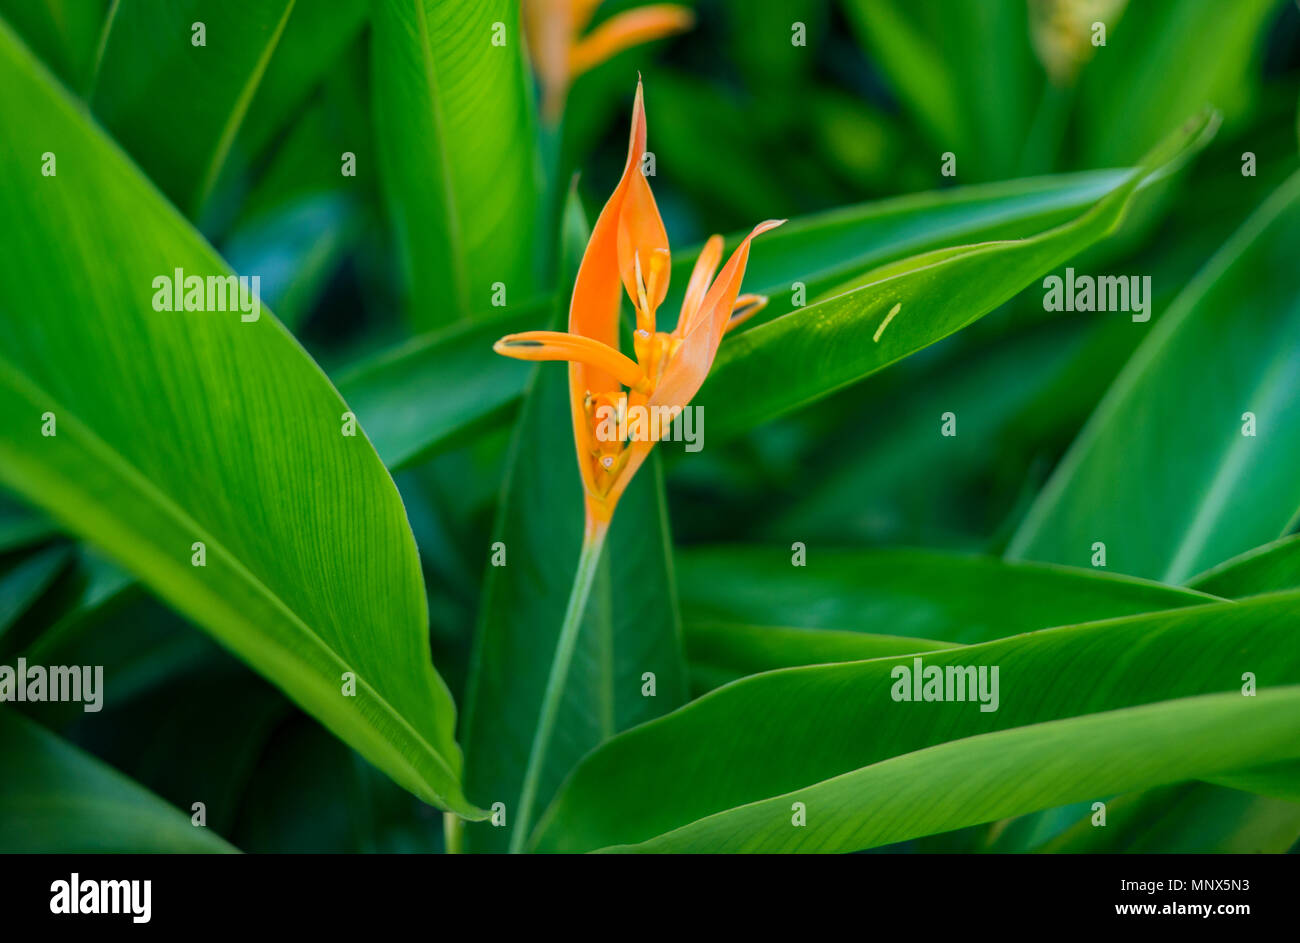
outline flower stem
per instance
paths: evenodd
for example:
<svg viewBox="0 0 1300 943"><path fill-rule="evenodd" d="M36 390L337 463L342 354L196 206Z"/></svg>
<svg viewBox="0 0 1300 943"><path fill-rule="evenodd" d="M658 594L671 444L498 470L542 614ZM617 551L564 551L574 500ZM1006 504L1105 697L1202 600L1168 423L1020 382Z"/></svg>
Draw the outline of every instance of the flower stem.
<svg viewBox="0 0 1300 943"><path fill-rule="evenodd" d="M451 812L444 812L443 818L445 845L445 854L458 854L463 853L463 821L455 814Z"/></svg>
<svg viewBox="0 0 1300 943"><path fill-rule="evenodd" d="M608 524L589 524L584 540L565 614L558 638L524 777L516 819L509 846L510 853L522 852L532 821L533 808L546 753L553 733L588 599L597 570Z"/></svg>

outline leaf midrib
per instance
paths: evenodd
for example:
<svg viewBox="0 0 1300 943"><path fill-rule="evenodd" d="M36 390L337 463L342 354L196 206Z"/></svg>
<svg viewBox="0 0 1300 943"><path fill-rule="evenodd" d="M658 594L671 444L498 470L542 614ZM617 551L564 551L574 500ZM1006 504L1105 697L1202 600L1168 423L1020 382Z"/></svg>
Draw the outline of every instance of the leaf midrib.
<svg viewBox="0 0 1300 943"><path fill-rule="evenodd" d="M459 217L456 207L455 190L451 176L450 160L446 147L445 122L441 109L437 73L423 0L412 0L416 13L426 84L430 99L430 111L438 148L442 158L439 162L439 172L444 193L449 251L452 258L452 272L458 304L458 317L464 317L469 312L469 295L468 291L465 252L460 236Z"/></svg>
<svg viewBox="0 0 1300 943"><path fill-rule="evenodd" d="M296 0L286 0L284 11L276 27L267 41L252 71L249 75L230 112L200 180L200 185L193 198L192 211L196 214L200 212L213 189L240 127L282 35L295 5Z"/></svg>

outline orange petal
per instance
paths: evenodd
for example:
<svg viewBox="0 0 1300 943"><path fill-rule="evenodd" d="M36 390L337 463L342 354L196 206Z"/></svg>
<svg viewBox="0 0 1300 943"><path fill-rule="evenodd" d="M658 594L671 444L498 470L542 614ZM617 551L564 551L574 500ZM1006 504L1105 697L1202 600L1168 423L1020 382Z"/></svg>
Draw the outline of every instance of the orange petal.
<svg viewBox="0 0 1300 943"><path fill-rule="evenodd" d="M588 514L607 521L612 514L617 503L639 469L650 453L655 443L651 441L636 440L628 444L627 449L629 453L624 466L618 477L610 487L606 495L594 497L589 495L587 504Z"/></svg>
<svg viewBox="0 0 1300 943"><path fill-rule="evenodd" d="M733 306L730 318L726 322L724 326L724 334L734 329L747 321L764 308L770 300L767 296L755 294L746 294L737 298Z"/></svg>
<svg viewBox="0 0 1300 943"><path fill-rule="evenodd" d="M590 22L596 9L603 0L559 0L559 2L566 4L568 8L568 14L572 19L572 27L575 34L582 32Z"/></svg>
<svg viewBox="0 0 1300 943"><path fill-rule="evenodd" d="M624 199L619 215L617 246L618 265L624 286L629 296L635 303L640 295L637 273L638 258L642 268L650 314L654 312L662 302L668 287L668 238L652 193L640 166L646 146L646 122L642 84L638 78L633 115L633 125L624 180L626 187Z"/></svg>
<svg viewBox="0 0 1300 943"><path fill-rule="evenodd" d="M736 300L747 263L750 244L753 238L782 224L786 220L769 220L757 225L735 250L708 292L693 325L680 336L682 342L668 364L651 398L652 405L686 406L703 384L714 359L729 317Z"/></svg>
<svg viewBox="0 0 1300 943"><path fill-rule="evenodd" d="M597 26L591 33L572 48L569 55L569 76L575 77L604 62L627 48L684 31L694 24L694 13L685 7L669 4L655 4L632 9L615 15ZM577 17L582 23L574 28L581 30L590 17L590 9L577 10ZM596 6L585 2L581 6Z"/></svg>
<svg viewBox="0 0 1300 943"><path fill-rule="evenodd" d="M527 0L523 6L524 29L532 64L543 90L543 113L548 122L555 123L562 110L570 79L569 58L576 30L580 28L573 25L569 0Z"/></svg>
<svg viewBox="0 0 1300 943"><path fill-rule="evenodd" d="M702 304L709 285L720 263L724 244L721 235L713 235L706 243L696 261L685 293L679 318L676 335L683 336L689 331Z"/></svg>
<svg viewBox="0 0 1300 943"><path fill-rule="evenodd" d="M708 326L712 346L715 350L721 339L727 321L735 304L747 264L751 240L759 235L781 225L787 220L768 220L757 225L736 249L710 288L701 307L696 324L692 328L692 333Z"/></svg>
<svg viewBox="0 0 1300 943"><path fill-rule="evenodd" d="M620 217L625 197L632 182L640 176L639 159L645 147L646 131L639 84L627 158L621 179L597 219L576 276L569 317L569 332L591 338L616 349L618 345L618 316L621 298L618 247ZM575 384L597 393L611 390L616 382L603 371L578 368L579 375Z"/></svg>
<svg viewBox="0 0 1300 943"><path fill-rule="evenodd" d="M494 344L494 351L505 356L528 361L566 361L584 364L603 371L628 387L643 393L647 391L648 379L644 371L638 364L616 349L587 337L564 332L546 331L533 331L504 336Z"/></svg>

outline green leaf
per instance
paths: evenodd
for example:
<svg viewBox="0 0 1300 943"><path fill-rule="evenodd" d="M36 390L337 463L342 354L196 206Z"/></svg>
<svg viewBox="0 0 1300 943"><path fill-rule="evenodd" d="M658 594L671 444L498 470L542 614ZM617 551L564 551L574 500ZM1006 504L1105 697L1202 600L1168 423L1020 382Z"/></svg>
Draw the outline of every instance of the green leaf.
<svg viewBox="0 0 1300 943"><path fill-rule="evenodd" d="M352 751L303 717L295 717L277 730L242 797L238 827L234 835L236 845L249 853L425 853L441 849L442 816L393 784ZM303 789L303 782L311 783L311 789Z"/></svg>
<svg viewBox="0 0 1300 943"><path fill-rule="evenodd" d="M1073 826L1034 850L1049 853L1080 853L1241 854L1286 852L1300 836L1300 804L1205 784L1193 782L1122 796L1107 802L1105 828L1092 825L1090 808ZM996 847L996 851L1030 850Z"/></svg>
<svg viewBox="0 0 1300 943"><path fill-rule="evenodd" d="M1293 535L1247 551L1187 581L1190 588L1228 598L1235 598L1300 587L1300 535Z"/></svg>
<svg viewBox="0 0 1300 943"><path fill-rule="evenodd" d="M183 213L197 218L215 184L292 8L295 0L225 0L217 5L199 0L120 0L112 6L105 45L90 100L92 110L103 125ZM199 35L191 28L198 22L204 24L204 45L195 45Z"/></svg>
<svg viewBox="0 0 1300 943"><path fill-rule="evenodd" d="M1276 15L1279 4L1273 0L1243 0L1228 5L1214 0L1183 0L1171 3L1128 2L1117 22L1110 23L1104 49L1099 48L1081 74L1078 91L1078 126L1075 132L1084 166L1111 166L1131 161L1176 127L1181 116L1207 103L1224 112L1230 125L1249 102L1261 47L1260 38L1267 20Z"/></svg>
<svg viewBox="0 0 1300 943"><path fill-rule="evenodd" d="M806 567L793 566L789 549L731 546L686 550L678 554L678 574L683 615L688 622L713 621L872 633L963 643L976 643L1045 628L1218 601L1211 596L1100 572L1049 565L1008 564L995 558L906 549L854 550L813 547L808 547Z"/></svg>
<svg viewBox="0 0 1300 943"><path fill-rule="evenodd" d="M180 677L188 681L207 666L236 664L209 637L145 593L117 568L88 555L81 567L86 573L75 604L24 650L28 664L103 666L105 689L110 690L109 712L126 708ZM36 719L58 730L84 716L83 705L77 701L42 704ZM229 711L215 710L222 717Z"/></svg>
<svg viewBox="0 0 1300 943"><path fill-rule="evenodd" d="M20 548L44 541L58 534L58 527L48 516L0 489L0 553Z"/></svg>
<svg viewBox="0 0 1300 943"><path fill-rule="evenodd" d="M506 827L478 824L465 829L466 846L472 851L504 850L520 817L519 803L549 674L582 545L584 517L582 489L574 455L567 370L555 363L534 368L532 386L520 412L506 482L488 553L505 552L504 565L487 566L464 722L467 792L483 805L505 803ZM577 760L590 749L617 732L667 712L686 701L687 684L663 482L657 453L652 455L620 499L602 554L562 696L555 731L541 759L533 821ZM587 235L571 225L578 205L572 194L566 214L566 269L571 277ZM655 696L643 696L646 672L654 673ZM561 320L564 303L557 300L554 320Z"/></svg>
<svg viewBox="0 0 1300 943"><path fill-rule="evenodd" d="M127 778L30 721L8 710L0 712L0 753L6 773L0 779L0 851L8 853L216 853L237 851L209 830L193 826L188 817Z"/></svg>
<svg viewBox="0 0 1300 943"><path fill-rule="evenodd" d="M67 563L71 554L68 545L54 545L9 562L0 568L0 648L4 645L6 632L13 624L52 583Z"/></svg>
<svg viewBox="0 0 1300 943"><path fill-rule="evenodd" d="M1123 184L1127 175L1120 170L1103 170L932 190L858 204L796 218L753 242L743 290L771 296L771 305L759 317L790 311L794 282L803 283L806 297L810 300L876 267L928 251L959 244L1017 238L1070 221ZM677 310L699 251L697 246L674 258L670 292L665 303L666 310ZM746 233L729 237L726 251L733 249Z"/></svg>
<svg viewBox="0 0 1300 943"><path fill-rule="evenodd" d="M0 321L0 480L111 555L178 611L195 621L402 785L426 801L477 815L461 794L452 700L430 661L425 597L416 549L396 488L365 437L340 435L346 405L289 334L268 314L246 323L239 312L155 311L153 280L179 268L191 276L229 275L222 261L46 76L5 27L0 27L0 123L11 129L41 127L43 146L60 154L59 176L42 179L29 147L14 133L0 140L0 216L27 221L0 251L0 305L12 313ZM356 673L356 697L342 696L343 673ZM42 436L43 413L57 416L57 435ZM194 542L206 544L206 567L193 566Z"/></svg>
<svg viewBox="0 0 1300 943"><path fill-rule="evenodd" d="M933 343L971 323L1009 299L1037 278L1110 233L1119 223L1133 194L1147 181L1163 175L1194 153L1215 129L1215 115L1205 113L1189 121L1112 190L1071 221L1027 237L933 251L879 268L843 286L831 297L744 332L724 344L697 402L709 417L710 435L724 438L823 397Z"/></svg>
<svg viewBox="0 0 1300 943"><path fill-rule="evenodd" d="M995 819L1022 808L1150 783L1165 783L1253 761L1257 756L1297 751L1297 709L1300 705L1300 688L1291 686L1248 700L1232 694L1187 698L1022 727L939 745L703 820L625 850L643 852L839 852L871 847ZM791 827L791 805L795 800L824 813L806 832Z"/></svg>
<svg viewBox="0 0 1300 943"><path fill-rule="evenodd" d="M1087 570L1050 566L1008 565L994 558L911 550L859 550L815 549L807 567L794 567L786 550L736 546L688 550L678 555L685 637L693 691L699 693L746 675L793 666L865 659L981 642L1036 629L1218 601L1216 597Z"/></svg>
<svg viewBox="0 0 1300 943"><path fill-rule="evenodd" d="M1300 378L1300 300L1294 289L1294 248L1300 241L1300 176L1298 172L1266 201L1208 263L1153 326L1031 508L1008 549L1008 557L1087 565L1098 541L1106 545L1107 567L1176 584L1209 566L1284 534L1300 510L1300 480L1292 473L1300 440L1300 400L1293 395ZM1247 435L1247 413L1253 414L1256 435Z"/></svg>
<svg viewBox="0 0 1300 943"><path fill-rule="evenodd" d="M274 136L307 100L312 90L333 68L346 49L358 36L365 25L370 5L366 0L295 0L286 25L248 109L247 116L240 128L235 148L248 157L255 157L265 149ZM337 174L339 154L331 154L327 157Z"/></svg>
<svg viewBox="0 0 1300 943"><path fill-rule="evenodd" d="M122 702L113 665L105 666L103 689L108 692L103 713L82 715L87 721L74 727L80 743L114 768L178 808L192 814L195 802L202 802L206 828L229 840L241 815L241 799L276 726L292 709L277 691L227 657L211 658L199 671L174 671L147 694ZM199 634L186 625L177 627L189 637ZM32 712L44 722L46 711ZM323 739L330 736L313 723ZM351 752L334 740L339 751ZM75 660L66 664L95 664ZM299 795L305 792L297 780Z"/></svg>
<svg viewBox="0 0 1300 943"><path fill-rule="evenodd" d="M954 152L961 179L996 179L1014 174L1031 121L1035 93L1043 83L1042 71L1034 59L1028 31L1027 4L1019 0L947 0L940 4L919 4L896 0L847 0L845 10L869 57L882 68L894 90L936 146L934 173L939 173L939 152ZM1184 114L1200 105L1196 101Z"/></svg>
<svg viewBox="0 0 1300 943"><path fill-rule="evenodd" d="M274 309L282 322L295 332L322 294L345 254L354 247L363 231L360 194L355 179L340 175L340 154L345 150L364 153L366 147L340 126L335 111L339 103L321 96L301 115L277 147L256 187L248 194L221 245L222 255L236 271L260 274L262 301Z"/></svg>
<svg viewBox="0 0 1300 943"><path fill-rule="evenodd" d="M1097 796L1300 757L1300 686L1300 664L1300 648L1294 644L1293 616L1300 597L1294 592L1071 626L923 654L924 667L998 667L998 710L986 712L974 701L895 702L895 666L914 667L913 656L789 669L753 676L719 689L666 717L619 736L589 755L570 777L533 838L538 851L579 851L648 841L655 850L852 850L918 837ZM1259 671L1260 692L1254 698L1241 696L1242 669ZM808 806L808 828L791 827L791 803L797 799Z"/></svg>
<svg viewBox="0 0 1300 943"><path fill-rule="evenodd" d="M372 357L340 373L336 381L342 393L363 424L386 466L395 470L415 463L514 410L529 375L519 364L495 353L491 345L505 334L531 330L545 324L553 303L521 306L500 317L480 323L461 324L414 339Z"/></svg>
<svg viewBox="0 0 1300 943"><path fill-rule="evenodd" d="M767 512L750 533L767 541L785 541L796 535L801 541L867 545L889 544L1001 552L1006 522L1017 523L1046 469L1040 469L1041 455L1061 438L1063 449L1123 361L1100 344L1111 332L1084 331L1083 326L1054 322L976 340L970 332L952 337L929 349L925 358L911 358L869 378L844 395L854 403L837 425L826 432L836 446L827 450L823 436L810 436L798 462L802 487L783 505L779 498L763 496ZM958 416L956 436L939 435L948 411ZM815 422L819 417L795 415L777 423Z"/></svg>
<svg viewBox="0 0 1300 943"><path fill-rule="evenodd" d="M693 695L698 695L742 677L780 668L858 660L956 647L956 643L911 637L848 631L686 620L684 624L685 642Z"/></svg>
<svg viewBox="0 0 1300 943"><path fill-rule="evenodd" d="M0 13L54 74L71 90L79 94L84 93L95 66L110 0L0 0Z"/></svg>
<svg viewBox="0 0 1300 943"><path fill-rule="evenodd" d="M415 327L426 331L475 314L491 314L495 283L504 284L507 302L526 300L537 292L542 181L530 80L525 69L518 5L507 0L488 0L467 4L444 0L403 0L372 5L373 106L381 171L407 289L409 314ZM496 23L505 24L504 45L493 43Z"/></svg>

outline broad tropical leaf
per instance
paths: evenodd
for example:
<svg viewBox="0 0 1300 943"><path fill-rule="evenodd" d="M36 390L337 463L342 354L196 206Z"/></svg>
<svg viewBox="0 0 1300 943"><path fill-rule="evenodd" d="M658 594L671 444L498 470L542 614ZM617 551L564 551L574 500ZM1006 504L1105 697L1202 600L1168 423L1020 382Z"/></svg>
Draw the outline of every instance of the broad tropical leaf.
<svg viewBox="0 0 1300 943"><path fill-rule="evenodd" d="M101 762L9 709L0 712L0 753L6 773L0 779L0 851L7 853L217 853L237 851L213 832L191 824L191 818Z"/></svg>
<svg viewBox="0 0 1300 943"><path fill-rule="evenodd" d="M502 316L479 323L461 324L417 338L365 360L337 375L339 389L363 423L381 458L390 469L399 469L423 458L515 409L529 374L510 361L492 352L492 345L499 337L536 326L550 308L550 304L515 307Z"/></svg>
<svg viewBox="0 0 1300 943"><path fill-rule="evenodd" d="M346 405L313 362L269 313L155 310L155 278L228 276L223 262L48 77L5 27L0 26L0 125L0 216L25 222L0 252L0 304L10 313L0 321L0 481L115 558L176 609L207 630L402 785L430 803L477 815L461 794L453 704L430 661L426 603L415 545L396 488L364 435L346 435ZM38 126L44 146L59 154L59 175L44 179L27 135ZM343 692L355 675L355 697Z"/></svg>
<svg viewBox="0 0 1300 943"><path fill-rule="evenodd" d="M426 331L470 316L493 314L494 296L503 291L506 302L527 300L538 291L541 170L530 81L525 69L518 3L490 0L468 4L447 0L400 0L372 5L373 104L382 174L407 289L408 312L415 327Z"/></svg>
<svg viewBox="0 0 1300 943"><path fill-rule="evenodd" d="M687 550L679 554L678 569L683 615L690 622L706 620L875 633L971 644L1038 629L1217 601L1212 596L1135 579L1069 567L1006 563L995 558L904 549L858 550L813 547L806 548L806 566L792 566L792 553L784 548L727 546Z"/></svg>
<svg viewBox="0 0 1300 943"><path fill-rule="evenodd" d="M1027 514L1008 550L1008 556L1086 566L1104 543L1107 568L1177 584L1223 560L1285 534L1300 509L1300 479L1292 473L1300 434L1300 400L1293 394L1300 382L1300 296L1294 290L1294 249L1300 240L1300 176L1298 172L1267 200L1151 326L1150 333L1107 394Z"/></svg>
<svg viewBox="0 0 1300 943"><path fill-rule="evenodd" d="M1228 598L1235 598L1300 587L1300 535L1292 535L1253 549L1230 559L1187 581L1190 588Z"/></svg>
<svg viewBox="0 0 1300 943"><path fill-rule="evenodd" d="M878 268L849 282L823 301L799 309L739 335L724 345L697 402L709 416L710 436L725 437L819 399L937 341L979 319L1041 276L1107 235L1119 224L1133 194L1148 180L1164 175L1198 150L1217 125L1216 115L1204 113L1190 120L1094 204L1066 223L1021 239L996 241L932 251Z"/></svg>
<svg viewBox="0 0 1300 943"><path fill-rule="evenodd" d="M199 0L119 0L113 4L90 103L97 118L183 213L197 219L215 186L243 120L294 5L294 0L224 0L216 5ZM184 120L184 132L180 134L175 121L158 120L161 114Z"/></svg>
<svg viewBox="0 0 1300 943"><path fill-rule="evenodd" d="M660 850L697 848L696 839L715 842L715 850L854 850L1104 795L1300 757L1300 649L1294 645L1293 618L1300 594L1288 593L1070 626L919 655L789 669L757 675L720 688L670 715L617 737L588 756L569 779L534 836L537 849L582 851L647 841ZM984 694L992 694L993 667L998 668L997 710L985 711L992 698L919 702L893 699L902 684L895 667L913 668L918 657L925 668L986 667ZM809 829L791 827L791 801L807 802ZM1241 676L1246 671L1258 672L1259 694L1243 697Z"/></svg>

